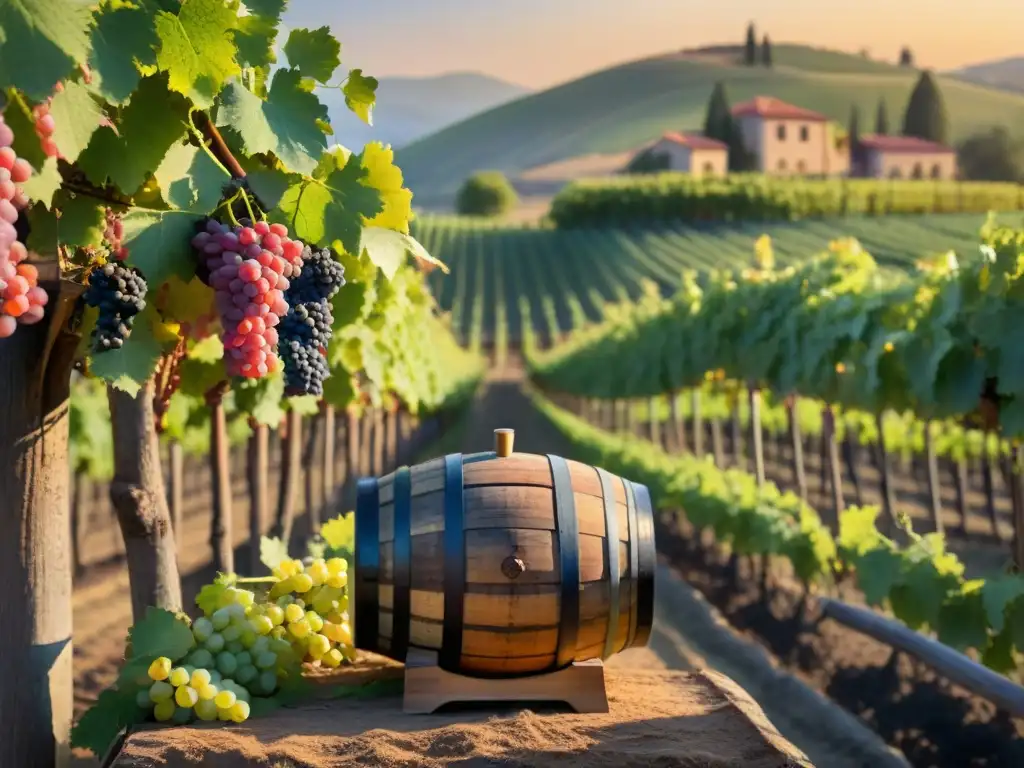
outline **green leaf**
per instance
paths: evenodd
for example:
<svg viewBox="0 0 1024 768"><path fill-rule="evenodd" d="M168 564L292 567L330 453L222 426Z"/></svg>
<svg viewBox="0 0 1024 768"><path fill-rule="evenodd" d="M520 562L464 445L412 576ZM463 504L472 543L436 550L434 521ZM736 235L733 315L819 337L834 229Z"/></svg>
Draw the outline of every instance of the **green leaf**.
<svg viewBox="0 0 1024 768"><path fill-rule="evenodd" d="M333 154L336 168L322 180L306 178L290 187L282 198L272 217L286 223L295 236L311 244L322 246L340 242L342 249L354 254L361 253L361 237L365 219L374 217L383 208L380 192L361 183L368 174L355 155L347 160ZM341 162L346 163L341 167L336 166Z"/></svg>
<svg viewBox="0 0 1024 768"><path fill-rule="evenodd" d="M158 318L151 302L143 312L137 315L130 335L121 348L92 354L89 369L91 374L108 382L132 396L136 395L145 381L153 374L158 359L162 352L162 345L155 339L151 323Z"/></svg>
<svg viewBox="0 0 1024 768"><path fill-rule="evenodd" d="M279 29L280 19L286 5L286 0L251 0L245 4L250 14L238 19L234 37L238 50L238 63L248 67L266 67L276 62L274 46Z"/></svg>
<svg viewBox="0 0 1024 768"><path fill-rule="evenodd" d="M69 247L96 245L102 242L106 225L105 206L93 198L75 195L62 191L56 195L52 206L60 211L60 217L57 223L57 230L60 243Z"/></svg>
<svg viewBox="0 0 1024 768"><path fill-rule="evenodd" d="M73 81L64 82L63 90L52 98L49 110L55 121L55 128L53 139L65 160L70 163L74 163L85 148L98 128L103 115L100 107L90 94L86 87Z"/></svg>
<svg viewBox="0 0 1024 768"><path fill-rule="evenodd" d="M187 281L195 274L195 259L191 245L196 223L202 219L200 215L178 211L161 211L134 207L123 218L123 245L129 249L129 262L141 270L150 285L154 287L166 282L172 275Z"/></svg>
<svg viewBox="0 0 1024 768"><path fill-rule="evenodd" d="M216 207L223 195L223 187L230 177L205 151L190 144L179 143L172 146L154 174L162 192L163 199L170 205L176 208L206 214Z"/></svg>
<svg viewBox="0 0 1024 768"><path fill-rule="evenodd" d="M197 107L209 108L225 83L241 71L235 59L237 50L231 32L237 24L237 14L222 0L184 0L177 15L167 12L158 12L155 23L159 44L156 57L158 69L168 73L170 89L189 97Z"/></svg>
<svg viewBox="0 0 1024 768"><path fill-rule="evenodd" d="M281 199L290 185L298 182L300 178L297 174L289 174L276 169L258 168L247 172L246 181L251 192L255 195L266 210L272 210L278 207Z"/></svg>
<svg viewBox="0 0 1024 768"><path fill-rule="evenodd" d="M287 398L286 402L289 410L293 411L305 416L311 416L317 414L319 410L318 399L315 395L301 395Z"/></svg>
<svg viewBox="0 0 1024 768"><path fill-rule="evenodd" d="M92 35L92 52L89 63L92 74L90 88L114 105L121 105L127 101L137 86L141 77L140 66L151 67L156 64L155 48L158 42L150 4L145 4L138 7L125 6L100 15Z"/></svg>
<svg viewBox="0 0 1024 768"><path fill-rule="evenodd" d="M1008 575L999 578L987 580L982 590L982 597L987 620L994 632L998 633L1003 630L1008 607L1019 597L1024 594L1024 579L1016 575Z"/></svg>
<svg viewBox="0 0 1024 768"><path fill-rule="evenodd" d="M336 552L350 553L354 551L355 525L354 514L348 513L337 516L323 525L321 529L320 534L327 543L330 549Z"/></svg>
<svg viewBox="0 0 1024 768"><path fill-rule="evenodd" d="M448 273L448 267L430 255L422 245L412 236L393 230L376 227L363 227L361 237L361 245L370 259L384 274L388 281L392 279L400 266L405 263L406 257L410 254L441 268L443 272Z"/></svg>
<svg viewBox="0 0 1024 768"><path fill-rule="evenodd" d="M363 75L361 69L352 69L343 87L347 107L368 125L373 125L373 109L375 105L376 93L379 84L377 79Z"/></svg>
<svg viewBox="0 0 1024 768"><path fill-rule="evenodd" d="M292 29L283 49L290 67L298 69L304 77L310 77L322 83L327 83L340 64L341 43L332 35L329 27L325 26L314 30L304 29Z"/></svg>
<svg viewBox="0 0 1024 768"><path fill-rule="evenodd" d="M352 383L351 375L347 370L334 367L331 372L331 376L324 381L323 388L323 400L337 408L344 408L351 404L355 401L356 393Z"/></svg>
<svg viewBox="0 0 1024 768"><path fill-rule="evenodd" d="M241 139L246 154L272 152L291 170L309 173L316 165L317 160L326 147L324 134L317 125L317 119L327 119L327 110L314 94L304 89L298 69L280 69L274 75L267 98L263 100L236 81L225 89L217 118L218 125L227 127L236 132Z"/></svg>
<svg viewBox="0 0 1024 768"><path fill-rule="evenodd" d="M129 641L131 645L133 659L142 660L165 656L173 661L177 661L185 657L196 644L189 626L169 611L150 606L147 610L145 616L129 629Z"/></svg>
<svg viewBox="0 0 1024 768"><path fill-rule="evenodd" d="M75 65L87 61L89 46L89 25L91 20L93 0L6 0L0 3L0 90L13 86L24 92L35 102L50 96L56 83L63 80Z"/></svg>
<svg viewBox="0 0 1024 768"><path fill-rule="evenodd" d="M886 549L877 549L869 552L857 560L856 564L858 585L863 592L867 603L872 606L880 605L890 593L900 576L902 567L902 561L899 555Z"/></svg>
<svg viewBox="0 0 1024 768"><path fill-rule="evenodd" d="M241 412L249 414L257 423L275 428L279 426L285 415L282 401L284 396L285 384L283 376L279 375L274 375L255 380L245 380L234 387L235 401L236 405Z"/></svg>
<svg viewBox="0 0 1024 768"><path fill-rule="evenodd" d="M103 187L109 178L123 193L131 195L142 186L148 175L158 168L171 147L185 135L188 104L181 96L168 92L165 77L159 76L144 79L134 93L118 125L118 134L107 126L94 133L89 145L79 158L78 165L94 184Z"/></svg>
<svg viewBox="0 0 1024 768"><path fill-rule="evenodd" d="M271 571L279 566L284 560L289 559L289 555L287 546L279 537L274 537L262 536L260 543L260 561L267 569Z"/></svg>
<svg viewBox="0 0 1024 768"><path fill-rule="evenodd" d="M219 608L221 599L228 589L236 583L237 577L232 574L219 573L212 583L203 586L196 598L196 605L208 616Z"/></svg>
<svg viewBox="0 0 1024 768"><path fill-rule="evenodd" d="M71 733L71 746L88 750L101 759L105 757L122 730L143 720L144 713L137 705L133 697L120 693L114 689L106 689L101 692L96 702L87 710L73 727Z"/></svg>
<svg viewBox="0 0 1024 768"><path fill-rule="evenodd" d="M214 301L212 289L196 277L186 282L175 276L171 276L166 282L159 308L163 317L170 322L185 323L194 323L209 314ZM216 335L207 338L217 339ZM204 339L200 344L207 341Z"/></svg>
<svg viewBox="0 0 1024 768"><path fill-rule="evenodd" d="M224 348L221 339L216 335L211 335L194 343L188 351L187 356L188 359L207 364L211 364L221 362L224 357Z"/></svg>
<svg viewBox="0 0 1024 768"><path fill-rule="evenodd" d="M181 386L180 391L201 399L215 386L224 381L227 377L223 361L223 352L218 340L217 346L222 352L215 358L213 352L215 348L212 342L203 341L199 347L209 353L203 355L204 361L188 357L180 363Z"/></svg>
<svg viewBox="0 0 1024 768"><path fill-rule="evenodd" d="M985 612L980 591L976 590L967 594L958 594L940 607L938 614L937 634L939 641L957 650L963 651L969 648L984 649L989 641Z"/></svg>
<svg viewBox="0 0 1024 768"><path fill-rule="evenodd" d="M36 171L26 182L21 185L25 195L31 200L39 202L48 207L52 205L53 197L62 184L62 178L59 171L57 158L49 157L44 163L41 169Z"/></svg>

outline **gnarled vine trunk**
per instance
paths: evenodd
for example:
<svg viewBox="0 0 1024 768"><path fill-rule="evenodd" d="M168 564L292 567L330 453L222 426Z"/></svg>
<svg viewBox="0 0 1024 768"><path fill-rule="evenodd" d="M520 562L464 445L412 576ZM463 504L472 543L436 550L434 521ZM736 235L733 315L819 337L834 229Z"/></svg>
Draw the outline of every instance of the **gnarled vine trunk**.
<svg viewBox="0 0 1024 768"><path fill-rule="evenodd" d="M45 768L70 764L69 739L73 707L70 508L68 451L70 378L78 337L65 330L80 288L57 282L54 269L53 280L42 282L51 299L45 319L35 326L19 326L13 336L0 341L0 575L0 654L4 667L4 681L0 689L0 767Z"/></svg>
<svg viewBox="0 0 1024 768"><path fill-rule="evenodd" d="M181 610L182 597L176 552L175 538L166 497L153 405L154 387L151 379L134 396L113 387L108 387L114 450L114 477L110 486L110 496L124 540L129 574L133 616L136 621L144 617L148 605L175 611Z"/></svg>

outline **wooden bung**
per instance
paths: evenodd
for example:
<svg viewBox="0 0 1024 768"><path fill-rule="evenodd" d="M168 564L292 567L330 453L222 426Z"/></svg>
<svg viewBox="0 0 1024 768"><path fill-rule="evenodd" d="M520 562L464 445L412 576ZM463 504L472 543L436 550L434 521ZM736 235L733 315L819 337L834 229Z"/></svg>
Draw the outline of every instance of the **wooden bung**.
<svg viewBox="0 0 1024 768"><path fill-rule="evenodd" d="M646 644L653 622L655 550L652 502L647 488L590 466L556 456L512 453L513 430L496 430L496 451L473 454L451 454L376 478L363 478L358 486L355 528L355 573L352 598L356 646L403 662L432 651L444 671L479 677L518 677L549 672Z"/></svg>
<svg viewBox="0 0 1024 768"><path fill-rule="evenodd" d="M515 434L513 429L494 429L495 443L495 451L498 458L506 458L512 455L514 448L514 440Z"/></svg>

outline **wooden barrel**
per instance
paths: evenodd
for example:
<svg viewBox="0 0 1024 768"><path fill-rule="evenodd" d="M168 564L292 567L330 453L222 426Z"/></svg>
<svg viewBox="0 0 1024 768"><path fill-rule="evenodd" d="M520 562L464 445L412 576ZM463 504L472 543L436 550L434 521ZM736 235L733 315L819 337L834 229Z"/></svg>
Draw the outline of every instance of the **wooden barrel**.
<svg viewBox="0 0 1024 768"><path fill-rule="evenodd" d="M452 672L485 677L513 677L555 670L576 661L607 657L628 647L647 645L653 618L655 550L652 504L647 488L594 467L558 457L516 453L502 459L490 452L470 455L452 454L377 478L364 478L359 482L355 527L355 574L352 604L356 647L405 661L411 648L437 652L439 665Z"/></svg>

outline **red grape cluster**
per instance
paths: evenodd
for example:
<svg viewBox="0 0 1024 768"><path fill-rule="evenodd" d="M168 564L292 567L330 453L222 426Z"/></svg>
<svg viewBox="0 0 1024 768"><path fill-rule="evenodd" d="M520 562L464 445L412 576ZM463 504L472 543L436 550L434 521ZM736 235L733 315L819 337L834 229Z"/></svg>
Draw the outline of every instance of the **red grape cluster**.
<svg viewBox="0 0 1024 768"><path fill-rule="evenodd" d="M18 323L33 324L42 319L47 299L46 291L37 285L38 273L35 266L24 262L28 255L25 245L18 241L18 233L15 224L18 220L19 210L27 207L28 201L19 185L28 180L32 172L31 166L24 159L18 158L12 147L14 135L0 113L0 339L13 335Z"/></svg>
<svg viewBox="0 0 1024 768"><path fill-rule="evenodd" d="M270 225L263 221L252 224L246 220L235 228L210 219L192 241L193 247L202 254L209 272L209 284L215 291L216 306L220 316L228 375L259 379L278 367L278 324L289 308L284 295L290 284L289 279L298 275L303 249L302 241L288 239L288 229L280 224Z"/></svg>

